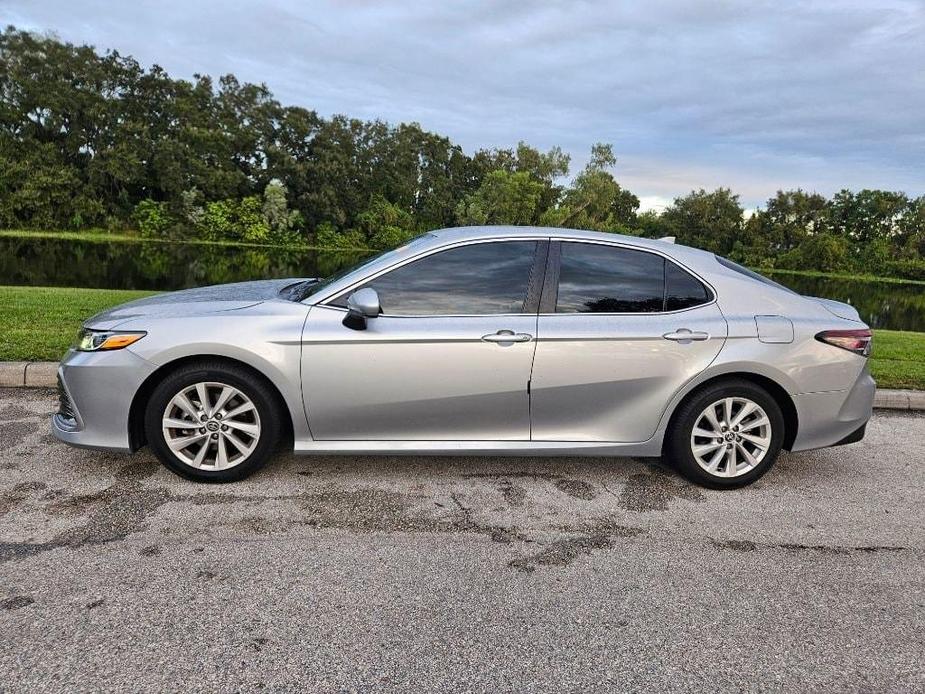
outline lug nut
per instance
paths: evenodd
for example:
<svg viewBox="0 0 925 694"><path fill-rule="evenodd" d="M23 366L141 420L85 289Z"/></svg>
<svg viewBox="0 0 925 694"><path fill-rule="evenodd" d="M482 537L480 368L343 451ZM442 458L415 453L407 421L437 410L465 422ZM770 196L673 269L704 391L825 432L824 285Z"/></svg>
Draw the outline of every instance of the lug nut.
<svg viewBox="0 0 925 694"><path fill-rule="evenodd" d="M228 426L226 425L222 425L221 428L222 431L226 431L228 430Z"/></svg>
<svg viewBox="0 0 925 694"><path fill-rule="evenodd" d="M208 420L207 415L203 414L201 414L200 417L200 421L204 422Z"/></svg>
<svg viewBox="0 0 925 694"><path fill-rule="evenodd" d="M222 419L222 415L221 413L217 413L214 418L219 420Z"/></svg>
<svg viewBox="0 0 925 694"><path fill-rule="evenodd" d="M206 433L206 429L204 428L200 428L199 431L200 434L204 434Z"/></svg>
<svg viewBox="0 0 925 694"><path fill-rule="evenodd" d="M218 438L218 434L216 433L211 434L211 440L217 440Z"/></svg>

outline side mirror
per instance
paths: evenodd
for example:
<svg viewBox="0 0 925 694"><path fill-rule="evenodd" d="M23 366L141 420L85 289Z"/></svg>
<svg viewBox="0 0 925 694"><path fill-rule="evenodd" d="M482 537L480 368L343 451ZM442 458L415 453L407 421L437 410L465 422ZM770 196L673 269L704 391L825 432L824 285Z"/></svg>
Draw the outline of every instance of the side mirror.
<svg viewBox="0 0 925 694"><path fill-rule="evenodd" d="M347 306L348 312L342 323L347 327L357 330L366 330L367 319L377 317L381 311L380 301L377 293L374 289L367 287L354 292L348 297Z"/></svg>

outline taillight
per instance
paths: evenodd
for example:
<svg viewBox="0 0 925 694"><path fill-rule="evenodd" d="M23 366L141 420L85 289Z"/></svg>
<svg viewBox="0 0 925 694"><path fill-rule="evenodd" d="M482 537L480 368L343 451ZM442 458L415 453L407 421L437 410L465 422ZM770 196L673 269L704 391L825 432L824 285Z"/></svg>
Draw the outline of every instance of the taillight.
<svg viewBox="0 0 925 694"><path fill-rule="evenodd" d="M820 341L855 353L866 357L870 355L872 342L872 333L870 329L853 329L851 330L829 330L818 333L815 338Z"/></svg>

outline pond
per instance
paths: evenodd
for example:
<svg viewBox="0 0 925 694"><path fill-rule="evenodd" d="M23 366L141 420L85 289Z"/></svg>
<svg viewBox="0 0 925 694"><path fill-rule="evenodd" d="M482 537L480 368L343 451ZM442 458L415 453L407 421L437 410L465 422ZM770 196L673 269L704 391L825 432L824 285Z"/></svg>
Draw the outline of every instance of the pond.
<svg viewBox="0 0 925 694"><path fill-rule="evenodd" d="M209 245L132 242L104 242L35 238L0 237L0 285L62 286L123 289L169 290L244 280L295 277L327 276L362 259L364 253ZM871 327L925 332L925 285L901 284L874 281L808 277L774 273L773 279L803 294L852 303Z"/></svg>
<svg viewBox="0 0 925 694"><path fill-rule="evenodd" d="M105 242L36 238L0 237L0 285L60 286L115 289L172 290L254 279L327 276L362 259L366 254L354 251L320 252L316 250L149 242Z"/></svg>
<svg viewBox="0 0 925 694"><path fill-rule="evenodd" d="M867 324L876 328L925 332L925 285L904 283L902 284L871 280L856 280L821 277L810 277L781 273L765 273L771 278L801 294L837 300L853 305Z"/></svg>

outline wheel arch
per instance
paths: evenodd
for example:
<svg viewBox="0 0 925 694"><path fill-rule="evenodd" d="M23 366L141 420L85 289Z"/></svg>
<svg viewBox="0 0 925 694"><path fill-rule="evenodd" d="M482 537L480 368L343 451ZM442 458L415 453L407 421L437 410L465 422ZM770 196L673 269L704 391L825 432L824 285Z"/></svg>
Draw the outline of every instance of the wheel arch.
<svg viewBox="0 0 925 694"><path fill-rule="evenodd" d="M228 356L212 354L196 354L177 358L161 365L144 380L135 393L129 410L128 429L130 450L135 451L147 444L144 424L145 408L155 388L166 376L182 367L202 362L211 364L223 363L246 371L263 382L270 390L282 415L281 421L283 442L291 443L293 436L293 427L292 414L281 392L273 380L252 365Z"/></svg>
<svg viewBox="0 0 925 694"><path fill-rule="evenodd" d="M784 419L785 428L782 448L789 451L796 439L799 428L799 420L796 407L792 397L781 384L769 376L745 370L733 370L712 375L698 382L687 390L675 403L665 429L666 433L674 426L675 418L682 405L705 388L726 380L746 380L764 389L773 398L780 408ZM662 443L663 450L668 436L664 435Z"/></svg>

